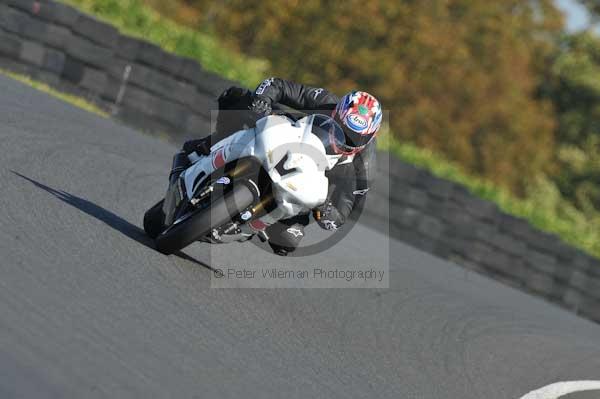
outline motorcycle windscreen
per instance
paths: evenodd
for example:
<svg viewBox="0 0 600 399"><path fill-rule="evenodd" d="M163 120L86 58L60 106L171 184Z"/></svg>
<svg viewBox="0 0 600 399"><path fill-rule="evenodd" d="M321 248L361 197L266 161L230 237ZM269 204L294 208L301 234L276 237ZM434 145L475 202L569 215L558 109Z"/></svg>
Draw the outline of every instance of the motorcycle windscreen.
<svg viewBox="0 0 600 399"><path fill-rule="evenodd" d="M312 128L312 133L318 137L325 148L326 154L329 155L339 155L339 149L346 148L346 138L343 130L335 120L328 115L316 114L314 117Z"/></svg>

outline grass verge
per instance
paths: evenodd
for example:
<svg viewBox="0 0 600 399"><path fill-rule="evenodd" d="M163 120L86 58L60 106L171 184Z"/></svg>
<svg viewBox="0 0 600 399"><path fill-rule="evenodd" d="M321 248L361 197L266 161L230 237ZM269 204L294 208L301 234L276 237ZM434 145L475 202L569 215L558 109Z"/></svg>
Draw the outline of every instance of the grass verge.
<svg viewBox="0 0 600 399"><path fill-rule="evenodd" d="M125 34L146 40L155 44L172 53L195 59L206 69L214 72L224 77L241 83L248 87L253 87L263 80L270 68L269 62L265 60L249 57L227 49L213 36L182 26L164 17L144 4L142 0L60 0L111 24Z"/></svg>
<svg viewBox="0 0 600 399"><path fill-rule="evenodd" d="M44 83L34 80L27 76L1 69L0 68L0 73L13 79L23 83L37 90L41 91L59 99L64 102L68 103L82 109L105 118L109 118L109 114L103 111L95 105L79 97L61 92Z"/></svg>

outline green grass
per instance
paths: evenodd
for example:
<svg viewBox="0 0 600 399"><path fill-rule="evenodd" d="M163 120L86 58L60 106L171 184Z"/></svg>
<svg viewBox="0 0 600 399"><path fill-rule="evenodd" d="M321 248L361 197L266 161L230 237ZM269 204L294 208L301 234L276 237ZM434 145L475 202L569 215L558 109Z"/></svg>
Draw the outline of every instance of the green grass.
<svg viewBox="0 0 600 399"><path fill-rule="evenodd" d="M105 118L109 117L108 113L103 111L95 105L79 97L67 94L54 89L46 84L34 80L24 75L0 69L0 73L25 84L37 90L41 91L72 105Z"/></svg>
<svg viewBox="0 0 600 399"><path fill-rule="evenodd" d="M541 178L525 199L517 198L508 191L501 188L488 181L471 175L463 171L460 166L429 150L417 147L409 143L402 143L389 134L382 134L378 142L378 149L388 151L406 162L427 170L438 177L461 184L467 188L470 192L479 197L495 203L506 213L526 219L533 225L544 231L556 234L566 242L600 258L600 214L593 217L584 214L576 209L567 201L563 199L557 189L546 179Z"/></svg>
<svg viewBox="0 0 600 399"><path fill-rule="evenodd" d="M214 72L224 77L241 83L248 87L254 87L266 76L270 68L268 61L245 56L237 52L226 49L213 36L184 27L162 16L139 0L60 0L111 24L125 34L144 39L158 45L169 52L195 59L206 69Z"/></svg>

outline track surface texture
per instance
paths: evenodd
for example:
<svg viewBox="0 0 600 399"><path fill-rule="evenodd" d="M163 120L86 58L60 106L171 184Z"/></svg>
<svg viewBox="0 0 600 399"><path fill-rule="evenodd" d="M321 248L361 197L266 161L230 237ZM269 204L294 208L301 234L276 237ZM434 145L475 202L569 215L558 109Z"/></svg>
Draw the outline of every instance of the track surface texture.
<svg viewBox="0 0 600 399"><path fill-rule="evenodd" d="M358 225L345 240L322 257L342 266L350 260L368 259L368 251L390 252L390 289L211 289L211 255L207 244L194 244L180 256L165 256L155 251L140 229L143 212L163 194L174 146L72 107L11 80L0 77L0 398L405 398L516 399L530 391L557 381L600 379L600 327L546 303L397 242L389 241L381 234ZM277 259L249 243L228 245L223 251L234 263L267 257L275 263ZM352 243L360 235L365 243L360 247Z"/></svg>

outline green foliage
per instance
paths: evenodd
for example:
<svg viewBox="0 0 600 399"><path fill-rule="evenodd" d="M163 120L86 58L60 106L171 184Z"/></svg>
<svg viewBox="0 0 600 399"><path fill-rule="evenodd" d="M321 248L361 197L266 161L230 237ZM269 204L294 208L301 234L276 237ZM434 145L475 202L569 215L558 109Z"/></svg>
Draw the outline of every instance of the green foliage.
<svg viewBox="0 0 600 399"><path fill-rule="evenodd" d="M194 30L176 23L162 16L150 8L145 6L142 0L61 0L84 11L92 14L112 24L120 29L123 33L150 41L173 53L196 59L202 64L205 69L215 72L225 77L252 87L263 79L269 68L269 63L262 59L247 57L223 47L221 43L212 36Z"/></svg>
<svg viewBox="0 0 600 399"><path fill-rule="evenodd" d="M558 121L557 137L559 145L557 153L557 171L553 178L563 196L569 200L590 219L598 218L600 214L600 44L600 38L588 32L565 36L562 41L561 50L558 54L551 70L551 77L546 85L544 94L554 102Z"/></svg>

